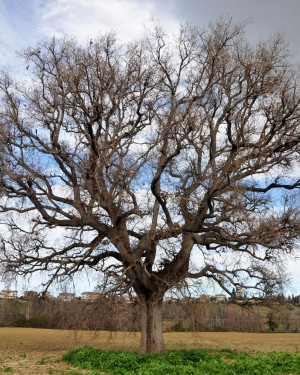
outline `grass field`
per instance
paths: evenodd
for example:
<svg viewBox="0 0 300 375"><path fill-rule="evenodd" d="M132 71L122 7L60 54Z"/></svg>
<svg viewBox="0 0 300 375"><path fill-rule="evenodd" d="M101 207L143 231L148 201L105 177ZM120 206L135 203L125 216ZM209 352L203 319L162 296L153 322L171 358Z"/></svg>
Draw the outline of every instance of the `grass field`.
<svg viewBox="0 0 300 375"><path fill-rule="evenodd" d="M24 328L0 328L0 373L32 375L39 374L71 375L84 374L93 374L91 372L69 368L65 363L57 362L67 350L86 346L90 346L101 349L118 349L128 351L137 351L139 343L139 334L135 333L109 332L67 331ZM190 348L219 349L227 348L252 354L260 352L279 351L300 352L300 333L289 334L283 333L264 333L210 332L193 333L185 332L173 332L164 334L166 349L186 349Z"/></svg>

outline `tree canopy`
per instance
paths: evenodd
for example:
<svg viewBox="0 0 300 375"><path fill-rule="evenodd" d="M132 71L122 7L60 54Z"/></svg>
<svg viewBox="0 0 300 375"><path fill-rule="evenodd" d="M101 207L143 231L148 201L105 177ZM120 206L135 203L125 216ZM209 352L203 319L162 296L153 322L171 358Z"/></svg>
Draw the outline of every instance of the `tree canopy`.
<svg viewBox="0 0 300 375"><path fill-rule="evenodd" d="M283 255L295 249L299 235L299 168L300 112L299 77L297 69L290 64L288 50L280 35L253 47L244 39L244 26L220 20L203 30L186 25L181 27L176 38L168 36L157 24L144 39L124 45L119 44L114 34L104 35L82 46L72 39L51 39L23 52L30 78L16 83L3 71L0 80L0 180L2 197L0 203L2 238L1 256L10 271L29 274L38 270L47 270L50 283L58 277L67 276L90 267L114 279L119 288L133 288L141 303L142 338L140 351L162 351L161 304L165 292L189 279L211 279L229 293L234 285L267 291L283 282L282 263Z"/></svg>

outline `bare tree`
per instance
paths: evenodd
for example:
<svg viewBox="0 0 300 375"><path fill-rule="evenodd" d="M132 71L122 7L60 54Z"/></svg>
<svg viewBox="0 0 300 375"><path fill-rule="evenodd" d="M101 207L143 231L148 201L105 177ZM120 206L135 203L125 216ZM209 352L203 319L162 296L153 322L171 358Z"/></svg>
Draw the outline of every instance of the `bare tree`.
<svg viewBox="0 0 300 375"><path fill-rule="evenodd" d="M32 77L18 85L5 73L1 74L0 154L1 172L1 223L6 225L2 235L2 255L9 270L28 275L38 270L46 270L49 275L49 283L62 276L70 276L83 269L92 268L114 277L123 288L132 288L139 298L141 306L141 352L159 352L164 350L162 331L162 302L165 292L188 280L203 278L213 281L229 293L233 286L266 290L280 285L284 276L282 266L283 255L292 251L299 234L299 213L297 195L300 185L299 173L300 105L298 72L290 65L286 46L280 36L252 48L243 37L244 26L221 20L204 30L182 25L177 38L169 38L158 25L144 40L121 47L111 33L91 42L84 48L71 39L51 40L29 49L24 54Z"/></svg>

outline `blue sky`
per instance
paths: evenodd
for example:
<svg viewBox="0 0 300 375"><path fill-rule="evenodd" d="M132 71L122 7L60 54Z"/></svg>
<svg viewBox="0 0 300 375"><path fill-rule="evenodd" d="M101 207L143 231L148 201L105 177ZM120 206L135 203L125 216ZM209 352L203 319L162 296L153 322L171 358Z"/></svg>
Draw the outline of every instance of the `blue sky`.
<svg viewBox="0 0 300 375"><path fill-rule="evenodd" d="M25 63L19 58L16 52L33 45L41 40L65 35L74 36L83 43L103 32L116 31L121 42L138 38L144 31L144 27L150 24L151 18L159 20L166 30L173 33L181 22L187 21L200 26L205 26L210 21L221 15L228 17L232 16L234 21L246 20L250 22L247 28L247 37L253 42L269 37L273 33L278 32L283 33L290 46L295 62L300 61L300 0L294 0L184 0L43 0L0 0L0 69L4 69L17 76L24 74ZM289 293L300 294L300 260L292 258L287 265L293 281ZM83 288L93 289L93 285L83 284ZM0 288L4 285L0 283Z"/></svg>

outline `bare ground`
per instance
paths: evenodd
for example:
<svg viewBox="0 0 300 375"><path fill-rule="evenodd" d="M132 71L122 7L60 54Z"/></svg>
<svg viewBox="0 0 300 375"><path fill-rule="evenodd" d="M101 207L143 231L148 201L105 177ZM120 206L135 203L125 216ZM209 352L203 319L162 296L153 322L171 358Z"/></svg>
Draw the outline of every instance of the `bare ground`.
<svg viewBox="0 0 300 375"><path fill-rule="evenodd" d="M140 337L138 333L110 332L69 331L57 330L22 328L0 328L0 373L5 371L11 374L34 375L55 374L68 374L73 375L91 373L71 368L63 362L57 362L67 350L87 345L103 349L111 349L131 351L137 351ZM164 334L166 349L196 348L215 349L228 348L251 353L274 351L281 351L300 352L300 334L272 333L268 334L227 332L208 332L194 333L186 332L180 333L173 332Z"/></svg>

